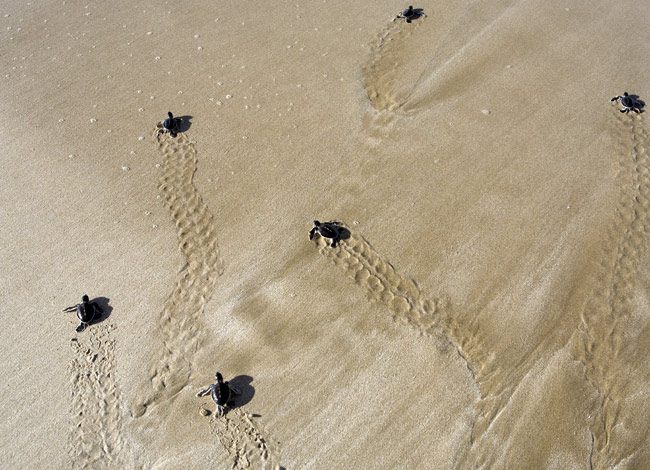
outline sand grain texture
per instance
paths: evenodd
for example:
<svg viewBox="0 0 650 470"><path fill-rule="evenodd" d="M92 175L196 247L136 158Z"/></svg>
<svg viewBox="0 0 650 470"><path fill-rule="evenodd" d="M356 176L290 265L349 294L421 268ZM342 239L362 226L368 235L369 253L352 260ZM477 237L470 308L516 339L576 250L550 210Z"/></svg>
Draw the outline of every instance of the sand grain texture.
<svg viewBox="0 0 650 470"><path fill-rule="evenodd" d="M71 361L69 367L73 421L69 436L70 454L73 468L88 469L113 468L133 468L132 453L122 435L124 409L115 376L114 341L111 336L112 325L100 324L87 329L86 333L72 339L71 346L74 357Z"/></svg>
<svg viewBox="0 0 650 470"><path fill-rule="evenodd" d="M650 127L647 114L621 114L610 98L626 91L649 102L650 2L638 0L618 3L527 0L441 1L412 5L428 15L409 23L394 18L406 5L385 1L351 7L349 2L252 2L244 6L220 2L89 2L46 0L0 5L0 110L5 124L0 139L0 237L4 240L0 282L0 358L0 443L2 468L232 468L641 469L650 461L650 243ZM197 414L197 407L213 407L195 395L218 371L245 388L236 406L222 420ZM75 318L60 311L83 294L107 298L111 316L74 335ZM313 219L342 221L351 235L334 248L307 238ZM150 130L169 111L185 119L176 138Z"/></svg>
<svg viewBox="0 0 650 470"><path fill-rule="evenodd" d="M229 454L232 460L232 469L241 470L250 468L268 470L279 470L279 453L273 449L273 445L268 444L254 421L254 417L248 412L237 409L220 418L211 420L210 425L211 432L215 435Z"/></svg>
<svg viewBox="0 0 650 470"><path fill-rule="evenodd" d="M586 369L586 376L598 392L599 398L591 429L593 446L590 462L597 468L612 467L640 452L647 437L639 421L628 419L631 413L629 399L643 392L647 385L650 376L642 373L643 369L637 349L631 346L629 338L634 338L632 344L636 344L642 333L636 330L642 318L634 305L634 290L640 276L639 263L647 251L650 198L650 162L647 149L650 142L646 123L638 116L618 115L615 124L617 130L616 137L620 142L621 188L621 200L616 209L616 220L611 230L611 236L602 260L597 286L582 315L581 328L583 347L577 354ZM620 432L621 427L628 429Z"/></svg>
<svg viewBox="0 0 650 470"><path fill-rule="evenodd" d="M153 344L159 350L154 356L149 375L154 390L152 395L146 391L142 393L148 398L139 398L133 409L134 416L141 416L149 406L174 395L188 383L192 372L192 356L202 345L205 335L202 329L201 317L205 305L212 296L217 277L224 272L217 244L213 217L203 202L192 180L197 167L196 149L184 133L173 138L168 134L160 133L160 123L155 132L155 138L163 157L162 172L159 188L165 204L172 216L177 229L180 250L186 262L178 274L175 287L160 315L158 337L161 344Z"/></svg>

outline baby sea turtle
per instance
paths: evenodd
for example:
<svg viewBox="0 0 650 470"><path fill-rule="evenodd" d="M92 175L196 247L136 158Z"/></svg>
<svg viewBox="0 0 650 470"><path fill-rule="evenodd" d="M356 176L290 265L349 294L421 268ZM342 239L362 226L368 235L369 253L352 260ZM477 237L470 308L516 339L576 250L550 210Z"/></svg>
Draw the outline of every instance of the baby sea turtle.
<svg viewBox="0 0 650 470"><path fill-rule="evenodd" d="M168 112L168 118L162 122L162 127L160 128L160 132L163 133L169 132L174 139L179 131L181 119L179 118L175 118L171 112Z"/></svg>
<svg viewBox="0 0 650 470"><path fill-rule="evenodd" d="M397 17L393 21L404 18L408 24L412 22L412 21L421 17L426 16L421 8L414 9L411 4L407 9L405 9L397 15Z"/></svg>
<svg viewBox="0 0 650 470"><path fill-rule="evenodd" d="M317 220L314 220L314 227L310 230L309 237L311 241L313 239L316 232L322 237L327 239L331 239L331 247L335 247L341 238L341 233L342 227L340 223L332 221L328 222L322 223Z"/></svg>
<svg viewBox="0 0 650 470"><path fill-rule="evenodd" d="M234 402L230 400L233 395L240 395L240 390L226 382L223 381L222 375L218 372L216 372L215 377L216 381L214 384L210 384L205 390L200 391L197 395L197 397L202 397L211 392L211 399L215 402L216 406L215 414L219 417L223 416L225 413L225 409L234 405Z"/></svg>
<svg viewBox="0 0 650 470"><path fill-rule="evenodd" d="M627 113L632 110L638 114L640 111L641 103L632 97L626 92L624 92L623 96L617 96L611 99L612 102L620 100L624 108L625 109L619 110L622 113Z"/></svg>
<svg viewBox="0 0 650 470"><path fill-rule="evenodd" d="M76 311L76 314L81 323L77 326L76 331L79 332L83 331L95 318L97 316L103 313L102 308L95 302L90 302L88 295L83 295L82 299L82 303L64 309L63 312L67 312Z"/></svg>

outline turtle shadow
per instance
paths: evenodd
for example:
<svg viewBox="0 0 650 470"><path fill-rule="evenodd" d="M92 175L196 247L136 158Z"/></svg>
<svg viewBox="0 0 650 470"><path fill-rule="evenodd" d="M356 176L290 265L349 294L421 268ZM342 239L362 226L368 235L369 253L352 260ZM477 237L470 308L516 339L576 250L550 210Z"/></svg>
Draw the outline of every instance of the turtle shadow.
<svg viewBox="0 0 650 470"><path fill-rule="evenodd" d="M233 405L231 408L238 408L250 403L255 394L255 390L251 383L253 380L253 378L247 375L239 375L230 380L229 380L228 384L240 390L240 394L236 396L232 399Z"/></svg>
<svg viewBox="0 0 650 470"><path fill-rule="evenodd" d="M402 19L409 23L426 16L426 15L423 8L414 8L412 14L407 18L401 16L401 12L397 16L394 21Z"/></svg>
<svg viewBox="0 0 650 470"><path fill-rule="evenodd" d="M339 225L339 241L342 240L347 240L351 237L351 233L349 229L343 225Z"/></svg>
<svg viewBox="0 0 650 470"><path fill-rule="evenodd" d="M410 19L413 21L419 19L425 15L423 8L417 8L413 9L413 14Z"/></svg>
<svg viewBox="0 0 650 470"><path fill-rule="evenodd" d="M325 223L330 224L331 224L336 226L338 230L338 238L335 243L333 247L336 247L341 240L347 240L351 237L351 233L349 229L342 223L337 221L330 221Z"/></svg>
<svg viewBox="0 0 650 470"><path fill-rule="evenodd" d="M100 308L103 311L93 319L89 324L89 326L103 322L109 318L113 310L113 308L109 305L110 299L105 297L97 297L91 300L91 302L96 303Z"/></svg>
<svg viewBox="0 0 650 470"><path fill-rule="evenodd" d="M637 105L638 110L639 108L640 113L643 113L644 112L645 102L639 98L639 96L635 94L628 94L628 96L632 98L636 103Z"/></svg>
<svg viewBox="0 0 650 470"><path fill-rule="evenodd" d="M332 225L336 227L338 234L338 236L331 247L333 248L337 246L341 240L346 240L351 237L351 233L349 229L342 223L337 221L329 221L321 224L324 225ZM331 238L324 238L328 246L331 244L332 240Z"/></svg>
<svg viewBox="0 0 650 470"><path fill-rule="evenodd" d="M178 131L181 132L185 132L190 129L191 125L192 125L191 120L194 117L190 115L186 115L182 116L177 116L176 118L180 120L179 122Z"/></svg>

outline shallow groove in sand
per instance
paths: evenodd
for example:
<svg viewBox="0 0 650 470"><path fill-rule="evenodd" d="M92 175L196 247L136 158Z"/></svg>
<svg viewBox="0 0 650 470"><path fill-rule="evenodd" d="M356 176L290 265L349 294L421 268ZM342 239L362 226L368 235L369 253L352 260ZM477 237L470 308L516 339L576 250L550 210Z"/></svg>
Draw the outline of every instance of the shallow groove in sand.
<svg viewBox="0 0 650 470"><path fill-rule="evenodd" d="M509 371L505 370L481 339L479 325L466 314L461 315L443 301L425 295L414 281L402 276L360 235L351 232L350 238L340 241L338 248L331 248L321 237L317 241L320 252L343 270L367 295L370 300L385 305L396 321L412 325L425 335L442 338L455 349L464 362L474 381L480 399L475 406L475 414L471 425L470 442L457 457L454 468L465 468L472 465L471 448L488 430L507 404L516 385L503 378ZM529 370L530 364L522 360L519 370Z"/></svg>
<svg viewBox="0 0 650 470"><path fill-rule="evenodd" d="M441 300L427 297L413 280L400 276L391 264L385 261L363 237L352 232L349 238L341 241L337 248L332 248L320 237L317 241L320 253L327 257L343 270L359 287L365 291L369 299L385 305L391 313L392 318L396 321L412 325L425 335L442 337L454 347L463 359L474 379L478 370L477 358L472 357L464 347L471 339L472 333L461 325L454 314Z"/></svg>
<svg viewBox="0 0 650 470"><path fill-rule="evenodd" d="M165 205L170 212L177 228L178 244L185 263L177 275L174 289L165 302L159 317L156 342L158 347L153 356L149 374L151 384L139 396L132 410L134 416L141 416L148 406L172 397L188 383L192 372L192 358L205 339L200 319L206 304L211 298L218 276L223 273L223 264L218 248L214 220L193 183L193 176L197 168L197 155L195 147L185 134L181 133L176 138L156 132L154 136L163 159L159 190Z"/></svg>
<svg viewBox="0 0 650 470"><path fill-rule="evenodd" d="M73 418L72 429L69 435L69 452L72 459L72 468L86 469L133 468L132 462L127 461L130 453L122 436L122 410L119 391L114 376L114 342L111 338L111 325L100 324L90 326L79 338L71 340L71 348L75 356L69 364Z"/></svg>
<svg viewBox="0 0 650 470"><path fill-rule="evenodd" d="M363 69L364 77L364 87L371 104L376 111L394 111L403 104L397 95L396 72L402 66L403 58L405 54L403 45L423 21L419 20L406 27L398 22L391 23L377 35L370 47L370 59Z"/></svg>
<svg viewBox="0 0 650 470"><path fill-rule="evenodd" d="M624 179L621 200L617 207L617 212L600 268L599 283L581 317L582 344L577 356L585 366L586 376L599 393L600 401L594 417L591 429L593 442L591 459L594 468L611 468L623 460L628 454L612 435L615 426L624 425L621 412L627 393L626 389L630 376L634 371L634 359L637 351L630 351L626 337L633 334L631 318L633 308L632 297L639 270L639 260L647 249L648 229L650 222L650 159L647 148L650 141L648 132L640 116L617 114L618 136L622 150L621 172Z"/></svg>
<svg viewBox="0 0 650 470"><path fill-rule="evenodd" d="M373 146L383 138L385 131L395 123L401 108L408 97L399 97L400 86L398 72L404 65L404 52L403 47L407 40L422 23L421 19L405 27L397 22L392 22L381 31L370 45L370 57L362 70L364 78L363 83L367 96L372 107L372 112L368 113L364 119L364 128Z"/></svg>
<svg viewBox="0 0 650 470"><path fill-rule="evenodd" d="M210 419L210 426L211 432L218 437L219 441L228 452L232 462L232 469L241 470L253 468L263 470L280 470L279 455L276 450L270 448L261 431L254 421L253 415L241 409L237 408L228 412L224 417Z"/></svg>

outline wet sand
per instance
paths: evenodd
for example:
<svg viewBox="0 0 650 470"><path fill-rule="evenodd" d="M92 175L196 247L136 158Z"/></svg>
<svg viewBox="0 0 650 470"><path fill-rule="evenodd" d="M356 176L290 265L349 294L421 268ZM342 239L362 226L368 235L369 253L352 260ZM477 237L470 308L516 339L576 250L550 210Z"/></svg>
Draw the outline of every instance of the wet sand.
<svg viewBox="0 0 650 470"><path fill-rule="evenodd" d="M610 98L626 91L648 100L650 6L641 0L624 4L524 1L418 3L427 15L410 23L392 20L405 5L387 1L354 9L346 2L219 4L204 2L88 3L62 0L0 6L2 146L0 229L5 248L2 260L1 423L1 468L436 468L645 469L650 461L650 321L649 312L650 134L647 112L622 114ZM208 397L196 398L218 370L242 390L235 409L219 420ZM85 295L98 299L108 314L79 334L74 314L60 312ZM349 233L335 249L307 236L314 220L342 222ZM170 110L184 121L176 139L155 129Z"/></svg>

